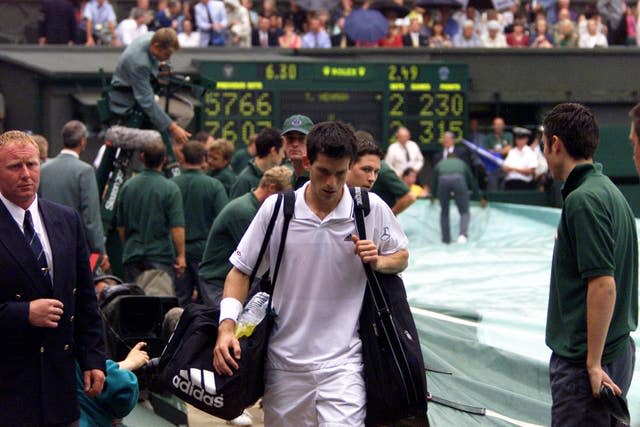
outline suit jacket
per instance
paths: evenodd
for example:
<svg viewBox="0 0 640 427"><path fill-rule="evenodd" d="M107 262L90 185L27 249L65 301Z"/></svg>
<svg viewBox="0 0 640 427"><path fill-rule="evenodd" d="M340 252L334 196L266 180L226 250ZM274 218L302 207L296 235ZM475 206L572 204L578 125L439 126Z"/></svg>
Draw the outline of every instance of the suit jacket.
<svg viewBox="0 0 640 427"><path fill-rule="evenodd" d="M278 37L276 33L270 30L268 33L268 47L278 47L279 45ZM259 36L259 31L253 28L251 38L251 46L261 47Z"/></svg>
<svg viewBox="0 0 640 427"><path fill-rule="evenodd" d="M98 369L105 370L105 361L101 322L89 266L87 246L80 218L72 208L39 199L39 209L51 246L53 262L53 287L43 280L35 257L18 226L3 203L0 200L0 333L3 349L0 354L0 426L39 426L43 424L69 423L79 418L79 411L75 378L75 361L83 370ZM43 328L31 326L28 321L30 301L41 298L56 298L64 304L64 312L56 328Z"/></svg>
<svg viewBox="0 0 640 427"><path fill-rule="evenodd" d="M97 183L92 166L82 161L71 154L62 153L43 164L41 170L41 179L39 191L39 195L44 198L74 208L81 216L91 252L105 253L105 240L100 209L100 204Z"/></svg>
<svg viewBox="0 0 640 427"><path fill-rule="evenodd" d="M412 47L413 45L412 39L410 34L407 34L403 36L403 46L408 47ZM426 35L420 34L418 38L419 40L419 46L427 46L429 45L428 41L428 37Z"/></svg>

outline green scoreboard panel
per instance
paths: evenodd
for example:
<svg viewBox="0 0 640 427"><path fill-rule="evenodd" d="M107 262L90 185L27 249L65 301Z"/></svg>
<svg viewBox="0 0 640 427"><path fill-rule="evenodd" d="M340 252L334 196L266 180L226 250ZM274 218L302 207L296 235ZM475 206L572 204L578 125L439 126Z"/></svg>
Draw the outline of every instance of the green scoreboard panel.
<svg viewBox="0 0 640 427"><path fill-rule="evenodd" d="M355 129L369 131L385 147L393 138L397 127L405 126L411 131L412 137L425 151L438 150L441 136L445 131L452 131L458 140L465 133L468 121L467 98L468 71L466 65L439 63L422 64L402 63L364 63L360 64L309 62L239 62L205 61L200 64L200 76L211 89L205 95L203 113L203 125L214 137L247 143L250 136L265 127L281 127L285 118L293 114L308 115L315 123L327 120L341 120L351 124Z"/></svg>

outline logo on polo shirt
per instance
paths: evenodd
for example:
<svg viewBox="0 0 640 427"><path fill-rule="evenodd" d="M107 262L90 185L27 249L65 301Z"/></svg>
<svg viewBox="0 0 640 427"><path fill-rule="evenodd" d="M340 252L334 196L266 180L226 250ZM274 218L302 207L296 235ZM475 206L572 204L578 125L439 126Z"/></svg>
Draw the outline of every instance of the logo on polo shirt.
<svg viewBox="0 0 640 427"><path fill-rule="evenodd" d="M351 238L352 234L350 233L348 233L344 239L344 241L352 242L350 241L352 241Z"/></svg>
<svg viewBox="0 0 640 427"><path fill-rule="evenodd" d="M242 255L240 250L236 250L236 255L239 257L243 256Z"/></svg>
<svg viewBox="0 0 640 427"><path fill-rule="evenodd" d="M379 239L382 241L389 241L391 237L390 234L389 228L390 227L386 226L383 228L383 232Z"/></svg>

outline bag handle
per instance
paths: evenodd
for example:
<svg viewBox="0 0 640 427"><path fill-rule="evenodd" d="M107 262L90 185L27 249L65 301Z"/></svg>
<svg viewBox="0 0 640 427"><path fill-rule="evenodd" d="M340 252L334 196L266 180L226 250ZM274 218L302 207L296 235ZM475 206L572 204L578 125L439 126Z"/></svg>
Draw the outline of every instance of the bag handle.
<svg viewBox="0 0 640 427"><path fill-rule="evenodd" d="M369 214L370 208L369 203L369 199L367 190L360 187L349 188L354 201L354 212L359 239L366 239L365 215ZM367 278L367 287L373 298L376 310L378 314L386 313L390 315L390 311L380 283L370 264L362 262Z"/></svg>
<svg viewBox="0 0 640 427"><path fill-rule="evenodd" d="M280 193L277 197L273 212L268 225L261 247L258 257L249 279L249 283L251 287L251 285L255 279L258 269L266 251L278 214L284 196Z"/></svg>

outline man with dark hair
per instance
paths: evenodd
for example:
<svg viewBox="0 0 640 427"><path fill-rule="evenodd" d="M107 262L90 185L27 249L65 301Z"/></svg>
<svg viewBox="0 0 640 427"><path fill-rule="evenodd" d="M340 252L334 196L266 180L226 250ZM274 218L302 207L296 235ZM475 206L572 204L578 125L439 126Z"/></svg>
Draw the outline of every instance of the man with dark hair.
<svg viewBox="0 0 640 427"><path fill-rule="evenodd" d="M354 203L346 184L347 174L356 157L356 138L351 127L340 122L324 122L314 125L307 137L307 157L305 161L311 179L296 191L296 201L273 298L273 307L277 315L277 327L271 332L266 365L264 407L265 425L284 426L319 425L364 425L366 400L362 364L361 342L358 333L358 320L365 290L366 278L362 263L369 263L375 271L397 273L407 268L407 239L391 211L377 195L370 194L370 213L366 218L367 240L357 238L353 215ZM263 204L230 259L233 267L226 277L220 317L219 333L214 351L214 368L220 373L230 375L238 368L237 361L241 356L239 342L234 336L234 326L249 288L249 275L256 261L265 230L273 212L276 197L270 197ZM274 270L284 218L279 214L265 257L269 261L259 267L258 274Z"/></svg>
<svg viewBox="0 0 640 427"><path fill-rule="evenodd" d="M80 416L75 378L76 362L82 372L83 392L92 398L101 393L105 379L105 360L101 320L93 287L86 242L80 217L73 209L38 197L37 191L40 180L40 164L37 144L25 133L14 130L0 134L0 290L0 333L2 337L2 350L0 356L0 426L76 426Z"/></svg>
<svg viewBox="0 0 640 427"><path fill-rule="evenodd" d="M284 158L284 151L282 139L279 131L274 128L265 128L260 131L256 139L256 157L251 161L247 165L238 176L236 181L232 187L228 198L233 199L242 195L256 188L264 172L272 167L281 165Z"/></svg>
<svg viewBox="0 0 640 427"><path fill-rule="evenodd" d="M412 194L409 189L386 161L382 160L379 173L375 182L370 190L382 198L385 203L389 206L395 215L399 214L410 206L416 201L416 197ZM374 138L370 133L363 131L357 131L356 134L358 141L369 141L375 144Z"/></svg>
<svg viewBox="0 0 640 427"><path fill-rule="evenodd" d="M351 187L363 187L369 189L374 185L380 171L383 154L379 147L373 142L367 140L357 141L357 152L356 159L350 168L347 177L347 185Z"/></svg>
<svg viewBox="0 0 640 427"><path fill-rule="evenodd" d="M215 219L228 201L226 191L220 181L204 174L202 170L206 162L207 151L204 145L198 141L189 141L183 147L184 163L181 174L171 180L178 185L181 192L184 211L186 237L186 273L175 280L176 294L181 305L184 306L198 299L194 297L198 291L198 265L202 258L209 231Z"/></svg>
<svg viewBox="0 0 640 427"><path fill-rule="evenodd" d="M167 273L173 281L175 274L182 275L186 269L185 248L185 223L180 188L173 182L165 178L161 173L165 160L165 146L159 139L147 144L140 154L145 168L141 173L126 181L119 192L115 212L115 220L118 233L123 244L122 260L126 282L135 282L136 278L146 270L157 269Z"/></svg>
<svg viewBox="0 0 640 427"><path fill-rule="evenodd" d="M111 90L109 95L110 109L116 116L128 116L136 109L143 111L155 129L162 131L167 130L178 144L183 144L192 135L184 129L193 116L193 111L186 109L173 98L171 102L169 115L156 101L152 83L157 82L159 71L159 64L168 60L179 47L177 36L174 30L169 28L162 28L154 33L150 32L139 37L126 48L119 59L111 81ZM179 112L180 117L173 121L170 115L175 115Z"/></svg>
<svg viewBox="0 0 640 427"><path fill-rule="evenodd" d="M98 189L94 171L92 166L80 160L79 156L86 149L88 133L86 126L81 121L73 120L66 123L61 132L63 147L59 155L43 164L41 171L42 182L39 191L39 195L46 199L72 207L81 215L90 251L104 256L101 268L108 269L108 260L105 249L105 239L101 215Z"/></svg>
<svg viewBox="0 0 640 427"><path fill-rule="evenodd" d="M635 346L629 334L638 326L638 244L634 216L623 195L602 171L602 165L592 162L599 140L599 130L592 112L580 104L564 103L556 106L545 116L543 137L544 151L553 179L564 182L562 193L564 204L558 228L552 264L546 334L546 343L553 351L550 362L550 378L552 398L552 426L617 425L604 401L600 399L603 387L608 387L616 395L626 396L632 379L635 356Z"/></svg>

